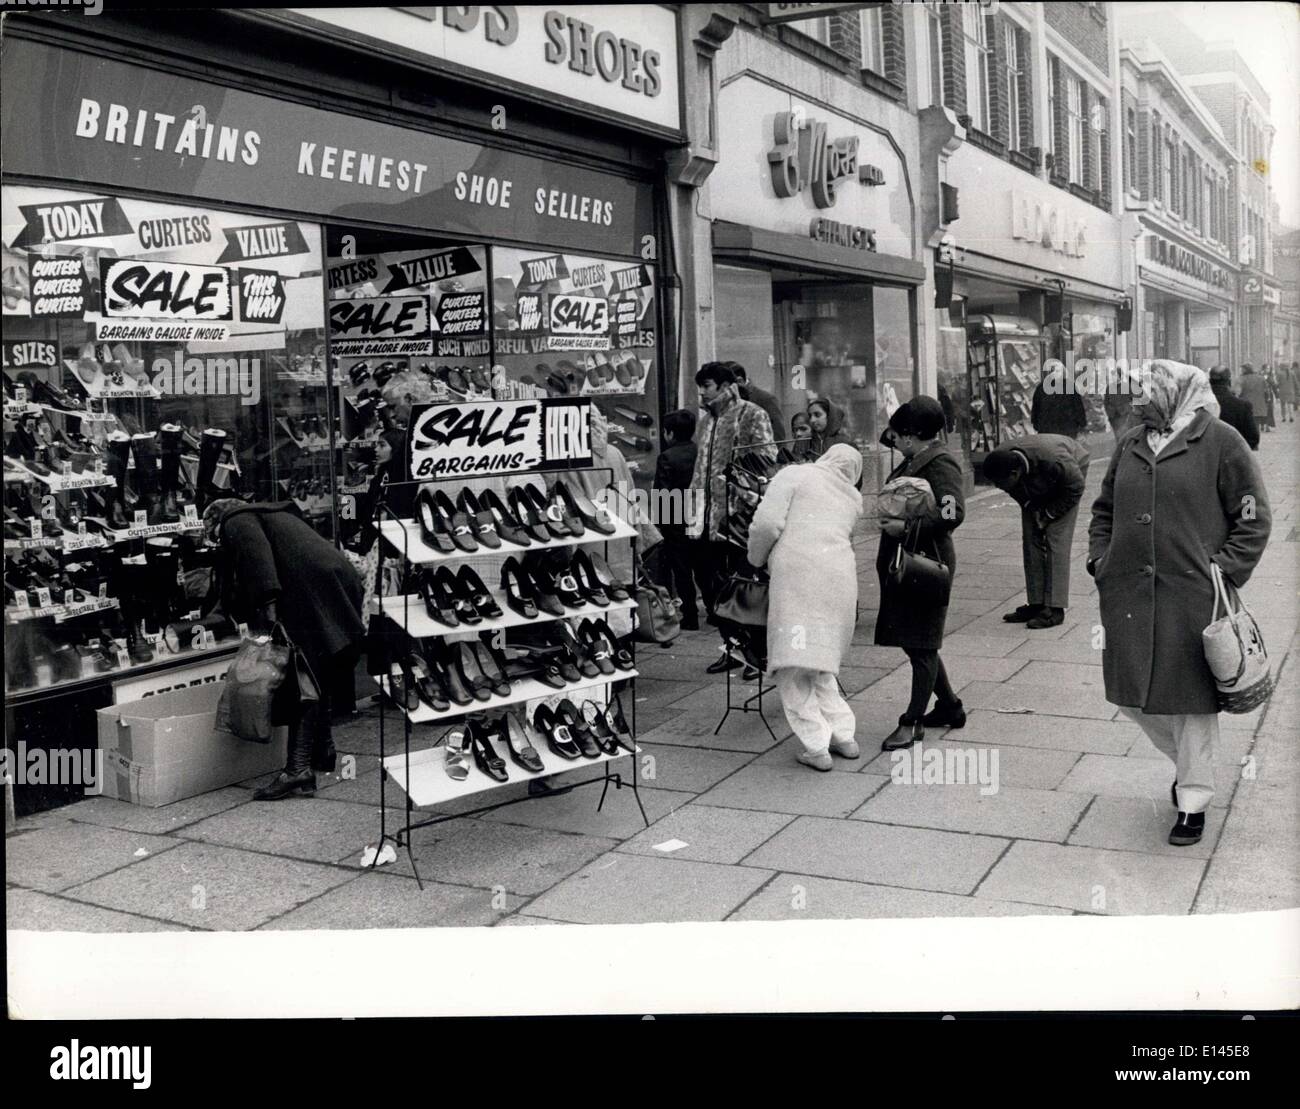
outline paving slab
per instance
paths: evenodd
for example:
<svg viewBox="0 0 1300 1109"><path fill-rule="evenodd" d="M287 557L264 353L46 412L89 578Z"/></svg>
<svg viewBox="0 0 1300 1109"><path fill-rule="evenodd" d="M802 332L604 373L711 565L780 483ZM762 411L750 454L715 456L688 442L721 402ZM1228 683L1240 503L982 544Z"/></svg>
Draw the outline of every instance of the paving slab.
<svg viewBox="0 0 1300 1109"><path fill-rule="evenodd" d="M1096 657L1089 665L1075 662L1045 661L1031 661L1015 677L1015 682L1027 686L1037 685L1049 687L1055 690L1065 690L1082 689L1100 693L1104 697L1104 682L1100 658Z"/></svg>
<svg viewBox="0 0 1300 1109"><path fill-rule="evenodd" d="M314 798L290 798L282 801L250 803L213 816L184 829L184 838L313 861L332 863L351 853L359 856L366 844L378 838L380 821L378 804L366 806ZM390 796L388 819L395 826L405 818L403 812L392 806L401 793L395 789Z"/></svg>
<svg viewBox="0 0 1300 1109"><path fill-rule="evenodd" d="M1063 842L1092 797L1051 790L1017 788L1003 785L994 793L985 794L979 785L937 785L907 784L892 781L852 814L852 818L883 823L1029 839Z"/></svg>
<svg viewBox="0 0 1300 1109"><path fill-rule="evenodd" d="M1027 641L1027 636L1024 632L1017 633L1012 630L996 635L974 634L963 631L945 636L941 650L941 655L967 656L981 658L1007 657L1021 651ZM1008 629L1013 629L1014 625L1007 625Z"/></svg>
<svg viewBox="0 0 1300 1109"><path fill-rule="evenodd" d="M888 780L880 776L856 773L820 772L799 763L792 766L754 765L740 770L700 796L701 804L769 812L837 817L846 817L863 803Z"/></svg>
<svg viewBox="0 0 1300 1109"><path fill-rule="evenodd" d="M249 802L248 791L235 787L228 787L155 808L137 805L107 797L90 798L59 810L74 821L148 834L167 834L188 826L217 813Z"/></svg>
<svg viewBox="0 0 1300 1109"><path fill-rule="evenodd" d="M353 878L347 870L205 843L188 843L72 889L68 894L79 900L111 908L142 913L194 927L220 931L248 931Z"/></svg>
<svg viewBox="0 0 1300 1109"><path fill-rule="evenodd" d="M562 925L572 927L565 922L537 916L529 916L515 915L498 920L494 927L544 926L551 926Z"/></svg>
<svg viewBox="0 0 1300 1109"><path fill-rule="evenodd" d="M489 926L524 904L524 899L503 893L424 881L423 888L412 878L376 872L360 875L262 926L261 930L303 930L370 929Z"/></svg>
<svg viewBox="0 0 1300 1109"><path fill-rule="evenodd" d="M772 876L768 870L614 852L599 858L525 907L521 914L575 923L609 924L722 921Z"/></svg>
<svg viewBox="0 0 1300 1109"><path fill-rule="evenodd" d="M797 755L804 750L802 742L792 735L776 747L764 754L754 758L751 765L791 769L796 767L806 771L802 764L797 762ZM855 735L859 735L860 756L856 759L848 759L837 756L832 756L832 768L835 772L856 773L864 768L865 762L870 761L871 752L878 747L878 742L866 747L863 741L867 739L869 728L863 720L859 719Z"/></svg>
<svg viewBox="0 0 1300 1109"><path fill-rule="evenodd" d="M1026 714L982 710L972 711L968 709L967 723L962 730L945 732L945 738L955 741L1041 748L1061 751L1088 752L1118 756L1126 754L1141 733L1137 726L1128 721L1120 722L1047 716L1034 713Z"/></svg>
<svg viewBox="0 0 1300 1109"><path fill-rule="evenodd" d="M958 691L968 713L973 709L1009 710L1030 709L1032 715L1100 720L1111 720L1117 712L1116 707L1105 701L1100 689L1094 691L1077 689L1054 689L1046 696L1043 686L1012 681L1004 683L973 682Z"/></svg>
<svg viewBox="0 0 1300 1109"><path fill-rule="evenodd" d="M464 817L413 831L412 851L422 880L530 896L540 893L617 844L615 838L580 835L569 832ZM406 849L397 848L397 860L378 869L387 875L413 876ZM359 869L359 855L340 860L344 864ZM511 809L526 809L536 802L529 802Z"/></svg>
<svg viewBox="0 0 1300 1109"><path fill-rule="evenodd" d="M1075 628L1076 624L1068 613L1065 622L1054 627L1026 631L1023 625L1003 622L1000 614L984 616L964 624L961 630L964 635L980 637L1002 637L1014 638L1022 642L1027 638L1033 640L1052 641L1062 639Z"/></svg>
<svg viewBox="0 0 1300 1109"><path fill-rule="evenodd" d="M971 682L1002 682L1020 674L1025 668L1025 660L1008 657L985 657L956 655L945 660L945 668L952 684L960 693L960 688ZM947 655L946 645L940 655Z"/></svg>
<svg viewBox="0 0 1300 1109"><path fill-rule="evenodd" d="M1169 792L1175 776L1174 764L1161 754L1153 758L1124 757L1086 753L1071 770L1060 786L1062 790L1104 796L1148 799L1167 806L1169 802ZM1211 807L1222 807L1227 804L1233 776L1216 768L1216 793Z"/></svg>
<svg viewBox="0 0 1300 1109"><path fill-rule="evenodd" d="M697 793L702 793L755 758L751 753L701 749L680 745L638 743L643 752L638 756L638 772L641 776L641 784L648 787Z"/></svg>
<svg viewBox="0 0 1300 1109"><path fill-rule="evenodd" d="M610 788L601 811L596 810L601 788L591 787L561 795L537 797L527 802L486 814L479 819L485 822L501 822L536 828L544 828L618 840L628 839L647 827L631 790ZM694 799L693 793L656 789L640 790L641 800L651 823Z"/></svg>
<svg viewBox="0 0 1300 1109"><path fill-rule="evenodd" d="M700 710L673 712L671 720L652 729L640 732L637 737L638 743L652 746L661 744L680 745L706 749L759 753L769 749L792 733L775 692L764 698L764 711L767 722L775 734L775 739L763 726L756 713L742 714L734 710L715 734L723 715L722 711Z"/></svg>
<svg viewBox="0 0 1300 1109"><path fill-rule="evenodd" d="M1195 904L1195 912L1242 912L1300 908L1300 847L1295 830L1300 824L1300 796L1293 782L1277 787L1244 781L1238 789Z"/></svg>
<svg viewBox="0 0 1300 1109"><path fill-rule="evenodd" d="M978 754L980 748L989 747L998 750L998 779L1002 786L1047 790L1056 789L1079 758L1079 753L1011 745L994 742L974 743L963 729L927 729L926 738L920 746L924 750L952 751L968 758L966 752L973 750ZM898 752L881 751L862 768L869 773L891 776Z"/></svg>
<svg viewBox="0 0 1300 1109"><path fill-rule="evenodd" d="M1204 860L1018 840L979 886L976 897L1063 906L1083 912L1113 915L1188 914L1205 866Z"/></svg>
<svg viewBox="0 0 1300 1109"><path fill-rule="evenodd" d="M1233 772L1240 771L1243 766L1243 761L1251 752L1256 740L1250 731L1221 730L1219 741L1214 750L1214 761L1218 765ZM1144 733L1139 732L1127 754L1131 757L1144 758L1165 757ZM1256 772L1258 772L1259 759L1256 759Z"/></svg>
<svg viewBox="0 0 1300 1109"><path fill-rule="evenodd" d="M1030 916L1072 915L1067 909L846 881L783 872L775 876L756 894L730 916L729 920L913 919L939 917Z"/></svg>
<svg viewBox="0 0 1300 1109"><path fill-rule="evenodd" d="M745 859L745 865L853 881L962 894L970 894L1010 842L1000 838L887 825L853 820L800 817Z"/></svg>
<svg viewBox="0 0 1300 1109"><path fill-rule="evenodd" d="M1073 845L1132 851L1182 858L1210 858L1223 826L1226 810L1212 807L1207 813L1205 831L1200 844L1179 847L1168 844L1168 834L1176 819L1176 810L1165 797L1163 804L1157 799L1142 799L1095 797L1083 818L1065 841Z"/></svg>
<svg viewBox="0 0 1300 1109"><path fill-rule="evenodd" d="M1085 666L1100 666L1103 652L1088 643L1072 641L1040 641L1023 643L1010 652L1008 657Z"/></svg>
<svg viewBox="0 0 1300 1109"><path fill-rule="evenodd" d="M179 839L102 827L91 823L61 822L18 832L5 837L5 881L16 886L48 892L63 891L97 877L140 862L135 853L143 849L153 857L175 849L182 843Z"/></svg>
<svg viewBox="0 0 1300 1109"><path fill-rule="evenodd" d="M793 815L708 806L700 803L692 803L674 811L641 833L619 846L617 850L650 856L721 863L737 863L793 820Z"/></svg>
<svg viewBox="0 0 1300 1109"><path fill-rule="evenodd" d="M6 930L57 931L92 933L115 933L161 931L186 931L181 925L154 920L144 916L105 909L78 901L33 890L14 888L5 891Z"/></svg>

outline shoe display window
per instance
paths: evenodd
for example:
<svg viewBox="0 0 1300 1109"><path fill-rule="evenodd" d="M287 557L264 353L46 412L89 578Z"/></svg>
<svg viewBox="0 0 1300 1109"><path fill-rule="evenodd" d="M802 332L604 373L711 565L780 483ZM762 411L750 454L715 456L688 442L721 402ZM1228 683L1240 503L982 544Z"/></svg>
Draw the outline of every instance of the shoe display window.
<svg viewBox="0 0 1300 1109"><path fill-rule="evenodd" d="M294 502L324 534L333 532L332 416L327 387L320 228L315 224L138 200L79 190L7 186L3 192L3 323L6 696L231 648L238 632L217 610L212 551L203 540L201 510L217 496Z"/></svg>

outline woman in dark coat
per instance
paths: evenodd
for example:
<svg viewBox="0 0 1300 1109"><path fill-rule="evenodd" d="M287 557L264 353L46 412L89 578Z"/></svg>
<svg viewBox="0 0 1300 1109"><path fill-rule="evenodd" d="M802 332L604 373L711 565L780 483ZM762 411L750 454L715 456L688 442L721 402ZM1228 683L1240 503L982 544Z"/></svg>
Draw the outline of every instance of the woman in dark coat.
<svg viewBox="0 0 1300 1109"><path fill-rule="evenodd" d="M883 750L903 749L924 738L924 725L960 727L965 723L964 709L951 686L938 650L942 643L947 606L925 606L901 594L889 578L888 570L905 535L904 522L892 519L884 524L876 564L881 587L880 607L875 630L875 645L903 647L912 665L911 700L896 729L883 743ZM964 520L963 482L959 464L938 437L945 425L942 407L935 399L918 395L895 410L882 441L903 453L904 460L886 480L907 476L921 478L931 485L935 506L921 517L914 550L940 559L955 575L956 561L951 532ZM926 714L932 692L938 697L935 710Z"/></svg>
<svg viewBox="0 0 1300 1109"><path fill-rule="evenodd" d="M1119 706L1177 766L1173 794L1179 816L1168 841L1177 846L1198 842L1214 792L1213 753L1218 735L1216 685L1203 653L1202 630L1211 622L1214 603L1212 562L1235 587L1245 586L1261 556L1270 533L1271 516L1261 474L1248 446L1236 430L1216 418L1218 408L1205 373L1193 366L1162 361L1153 363L1133 408L1141 421L1118 442L1092 513L1087 568L1097 582L1105 641L1103 672L1107 700Z"/></svg>
<svg viewBox="0 0 1300 1109"><path fill-rule="evenodd" d="M844 429L845 415L842 409L828 400L820 399L810 402L806 408L812 434L806 448L806 460L815 461L834 445L840 443L853 446L853 440Z"/></svg>
<svg viewBox="0 0 1300 1109"><path fill-rule="evenodd" d="M330 728L330 687L346 672L349 679L364 636L362 585L359 576L345 556L301 517L292 502L250 505L230 498L211 503L203 517L208 540L218 545L222 611L233 620L267 631L279 620L291 640L304 654L321 694L319 702L308 702L299 724L290 727L286 769L271 783L254 794L256 800L278 800L291 794L311 795L315 789L315 770L332 771L336 759Z"/></svg>

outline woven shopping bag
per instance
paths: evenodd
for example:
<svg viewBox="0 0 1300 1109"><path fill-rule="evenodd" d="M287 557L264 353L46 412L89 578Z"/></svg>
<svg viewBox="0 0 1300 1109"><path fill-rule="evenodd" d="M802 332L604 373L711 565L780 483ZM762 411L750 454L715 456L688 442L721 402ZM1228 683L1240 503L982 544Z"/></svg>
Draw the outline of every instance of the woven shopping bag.
<svg viewBox="0 0 1300 1109"><path fill-rule="evenodd" d="M1212 564L1211 574L1215 590L1215 603L1211 622L1202 632L1205 657L1216 682L1219 710L1233 714L1249 713L1266 701L1272 692L1273 682L1264 642L1259 627L1233 587L1224 578L1218 564Z"/></svg>

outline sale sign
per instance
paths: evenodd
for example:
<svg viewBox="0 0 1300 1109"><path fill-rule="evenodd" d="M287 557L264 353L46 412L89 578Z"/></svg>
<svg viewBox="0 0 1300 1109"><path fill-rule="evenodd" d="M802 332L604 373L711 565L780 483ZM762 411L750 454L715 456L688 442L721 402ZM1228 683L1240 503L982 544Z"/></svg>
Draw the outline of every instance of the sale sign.
<svg viewBox="0 0 1300 1109"><path fill-rule="evenodd" d="M225 267L121 258L100 258L102 314L107 317L122 317L160 320L229 321L234 317L230 273Z"/></svg>
<svg viewBox="0 0 1300 1109"><path fill-rule="evenodd" d="M609 348L609 303L606 298L566 294L557 294L550 299L549 314L550 350L603 350Z"/></svg>
<svg viewBox="0 0 1300 1109"><path fill-rule="evenodd" d="M80 257L55 255L48 257L32 255L29 262L31 315L37 317L82 318L88 305L89 283Z"/></svg>
<svg viewBox="0 0 1300 1109"><path fill-rule="evenodd" d="M284 310L286 295L283 278L274 271L243 269L239 271L241 319L246 322L279 324Z"/></svg>
<svg viewBox="0 0 1300 1109"><path fill-rule="evenodd" d="M334 302L329 307L329 324L332 352L341 356L374 355L431 355L433 323L427 298L423 296L358 298Z"/></svg>
<svg viewBox="0 0 1300 1109"><path fill-rule="evenodd" d="M543 398L517 401L496 401L416 406L410 422L410 475L413 480L588 468L593 464L590 429L591 402L578 398Z"/></svg>

